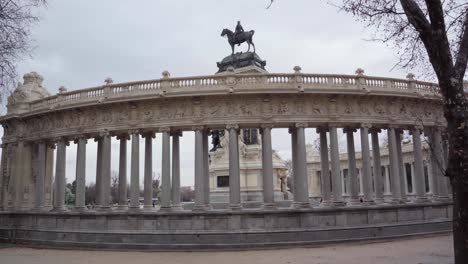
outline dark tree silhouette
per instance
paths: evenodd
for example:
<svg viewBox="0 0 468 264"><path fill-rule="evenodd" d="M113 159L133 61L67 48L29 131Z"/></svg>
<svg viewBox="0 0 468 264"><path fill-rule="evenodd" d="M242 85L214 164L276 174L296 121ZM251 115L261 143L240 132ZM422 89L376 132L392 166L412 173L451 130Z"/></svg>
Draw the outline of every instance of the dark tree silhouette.
<svg viewBox="0 0 468 264"><path fill-rule="evenodd" d="M16 64L24 55L30 54L32 48L30 36L30 29L33 24L38 21L38 17L31 11L36 8L46 4L46 0L0 0L0 96L4 95L9 91L10 91L16 82L17 77Z"/></svg>

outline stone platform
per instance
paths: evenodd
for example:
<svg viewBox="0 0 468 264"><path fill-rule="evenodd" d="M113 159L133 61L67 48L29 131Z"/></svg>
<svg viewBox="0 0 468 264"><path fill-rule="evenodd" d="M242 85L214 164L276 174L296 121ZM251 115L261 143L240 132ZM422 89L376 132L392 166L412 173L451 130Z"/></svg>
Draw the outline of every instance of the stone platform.
<svg viewBox="0 0 468 264"><path fill-rule="evenodd" d="M327 208L314 208L302 210L280 208L276 210L246 209L242 211L234 212L219 211L199 212L113 212L57 213L48 212L44 213L0 213L0 241L3 242L42 246L71 248L154 249L184 250L202 248L249 248L253 247L306 245L331 242L376 239L384 239L451 231L451 203L432 203L419 205L415 204L359 207Z"/></svg>

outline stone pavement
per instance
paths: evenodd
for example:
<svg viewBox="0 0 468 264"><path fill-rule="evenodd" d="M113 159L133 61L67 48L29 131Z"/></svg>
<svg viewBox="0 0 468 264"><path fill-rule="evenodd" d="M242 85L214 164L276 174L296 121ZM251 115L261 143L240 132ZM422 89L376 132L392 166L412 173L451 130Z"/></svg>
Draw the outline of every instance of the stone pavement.
<svg viewBox="0 0 468 264"><path fill-rule="evenodd" d="M337 264L341 263L350 264L365 264L369 263L388 264L446 264L453 263L453 256L452 235L442 235L433 237L417 238L395 241L371 243L353 243L311 248L268 249L269 250L200 252L130 252L67 250L33 249L28 248L8 247L0 248L0 263L17 264L53 264L57 263L76 264L101 263L108 264L159 264L213 264L217 263L228 264L271 264L275 263L288 264Z"/></svg>

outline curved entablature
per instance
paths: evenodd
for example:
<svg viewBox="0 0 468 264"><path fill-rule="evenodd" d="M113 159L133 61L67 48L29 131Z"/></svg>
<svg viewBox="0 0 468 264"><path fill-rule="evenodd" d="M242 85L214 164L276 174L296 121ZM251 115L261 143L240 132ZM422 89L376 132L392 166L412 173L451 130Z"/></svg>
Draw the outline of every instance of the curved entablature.
<svg viewBox="0 0 468 264"><path fill-rule="evenodd" d="M276 127L288 127L296 123L305 123L311 126L322 126L328 123L358 127L362 123L377 124L380 128L392 124L403 126L425 125L434 126L442 126L446 123L442 113L441 98L436 84L417 81L411 78L407 80L371 77L360 74L356 75L295 74L243 74L203 76L184 78L172 78L166 77L156 80L115 84L110 81L103 86L67 92L63 90L58 94L29 102L18 109L10 104L8 114L0 119L5 129L4 142L14 141L19 137L27 141L54 137L72 137L84 134L90 136L103 132L118 132L131 129L156 130L166 127L177 130L190 130L195 125L204 125L213 128L225 128L226 124L238 124L244 127L249 127L264 123L272 124Z"/></svg>

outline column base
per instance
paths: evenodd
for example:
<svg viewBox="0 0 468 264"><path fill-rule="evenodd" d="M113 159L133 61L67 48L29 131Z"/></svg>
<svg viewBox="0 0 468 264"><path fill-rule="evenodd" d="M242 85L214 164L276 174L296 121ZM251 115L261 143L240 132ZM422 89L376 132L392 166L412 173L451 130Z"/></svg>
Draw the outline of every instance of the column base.
<svg viewBox="0 0 468 264"><path fill-rule="evenodd" d="M416 198L413 203L421 203L423 204L428 203L431 201L426 197L416 197Z"/></svg>
<svg viewBox="0 0 468 264"><path fill-rule="evenodd" d="M332 206L335 207L344 207L346 206L346 202L342 201L332 201Z"/></svg>
<svg viewBox="0 0 468 264"><path fill-rule="evenodd" d="M205 211L205 206L203 205L194 205L192 209L192 211L201 212L201 211Z"/></svg>
<svg viewBox="0 0 468 264"><path fill-rule="evenodd" d="M128 210L129 206L128 208L128 205L118 205L116 209L116 210L120 211L124 211Z"/></svg>
<svg viewBox="0 0 468 264"><path fill-rule="evenodd" d="M242 210L242 206L239 204L229 204L228 209L228 210L233 211L240 211Z"/></svg>
<svg viewBox="0 0 468 264"><path fill-rule="evenodd" d="M307 209L311 207L309 202L298 202L294 201L292 204L292 207L296 209Z"/></svg>
<svg viewBox="0 0 468 264"><path fill-rule="evenodd" d="M322 201L319 205L319 207L331 207L333 206L333 202L331 201Z"/></svg>
<svg viewBox="0 0 468 264"><path fill-rule="evenodd" d="M143 211L152 211L157 210L151 205L144 205L143 207Z"/></svg>
<svg viewBox="0 0 468 264"><path fill-rule="evenodd" d="M389 204L396 205L400 204L404 204L404 202L400 199L395 198L391 198L389 201Z"/></svg>
<svg viewBox="0 0 468 264"><path fill-rule="evenodd" d="M384 198L377 198L374 200L375 204L385 204L386 202Z"/></svg>
<svg viewBox="0 0 468 264"><path fill-rule="evenodd" d="M362 205L359 199L351 199L347 204L347 206L360 206Z"/></svg>
<svg viewBox="0 0 468 264"><path fill-rule="evenodd" d="M180 204L178 205L173 205L171 209L171 211L175 212L179 212L183 211L183 209L181 205Z"/></svg>
<svg viewBox="0 0 468 264"><path fill-rule="evenodd" d="M265 210L276 210L277 208L276 204L274 203L263 203L262 205L262 209Z"/></svg>
<svg viewBox="0 0 468 264"><path fill-rule="evenodd" d="M65 212L70 211L65 207L55 207L49 212Z"/></svg>
<svg viewBox="0 0 468 264"><path fill-rule="evenodd" d="M451 200L449 196L437 196L435 200L441 202L445 202Z"/></svg>
<svg viewBox="0 0 468 264"><path fill-rule="evenodd" d="M140 209L142 208L138 207L129 206L127 211L132 212L139 212L142 210Z"/></svg>
<svg viewBox="0 0 468 264"><path fill-rule="evenodd" d="M170 212L172 211L172 207L170 206L163 206L165 207L160 207L159 212Z"/></svg>
<svg viewBox="0 0 468 264"><path fill-rule="evenodd" d="M375 205L377 203L373 200L364 200L362 203L362 205L367 206Z"/></svg>
<svg viewBox="0 0 468 264"><path fill-rule="evenodd" d="M74 207L72 210L72 211L77 212L88 212L88 211L87 207L83 206L84 207Z"/></svg>
<svg viewBox="0 0 468 264"><path fill-rule="evenodd" d="M205 211L209 211L213 210L213 207L209 204L205 204L204 209Z"/></svg>

